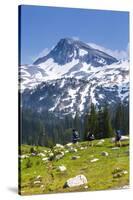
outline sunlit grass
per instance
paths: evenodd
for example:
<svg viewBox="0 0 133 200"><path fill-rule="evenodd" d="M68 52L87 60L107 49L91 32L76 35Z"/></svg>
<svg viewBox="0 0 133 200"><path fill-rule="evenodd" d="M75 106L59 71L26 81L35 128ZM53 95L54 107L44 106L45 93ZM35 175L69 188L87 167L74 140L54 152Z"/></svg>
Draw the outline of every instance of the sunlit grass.
<svg viewBox="0 0 133 200"><path fill-rule="evenodd" d="M61 192L88 191L101 190L112 189L116 189L129 184L129 159L128 150L129 148L128 141L121 143L124 145L119 149L113 151L114 144L110 142L110 139L106 139L102 146L96 146L98 141L95 141L93 147L88 147L88 142L83 142L78 145L83 146L87 146L87 149L80 150L77 146L78 152L74 153L68 153L61 159L57 161L54 160L46 162L42 161L42 157L36 156L31 156L28 158L21 159L21 181L20 185L21 189L20 193L23 195L35 194L52 193ZM82 186L73 188L63 188L65 182L70 178L80 174L85 175L88 181L88 189L86 189ZM128 173L118 178L114 178L112 173L115 168L120 168L128 171ZM31 146L26 145L22 145L21 150L22 154L29 154ZM56 168L60 165L64 165L68 170L64 172L59 172ZM42 150L50 150L45 147L33 147L40 152L45 152ZM40 174L41 178L41 183L37 185L33 183ZM109 153L108 157L100 155L103 150ZM71 159L73 155L77 155L81 157L75 161ZM93 163L89 162L94 158L98 158L99 160ZM30 162L31 166L27 168L27 162Z"/></svg>

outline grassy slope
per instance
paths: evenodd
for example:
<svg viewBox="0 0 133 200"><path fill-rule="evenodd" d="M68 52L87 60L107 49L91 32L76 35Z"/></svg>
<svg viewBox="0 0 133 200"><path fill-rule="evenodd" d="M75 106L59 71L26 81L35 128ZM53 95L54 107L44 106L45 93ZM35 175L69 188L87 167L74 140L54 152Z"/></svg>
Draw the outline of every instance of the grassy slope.
<svg viewBox="0 0 133 200"><path fill-rule="evenodd" d="M129 157L127 152L129 147L127 142L123 142L123 146L117 150L113 150L114 144L110 143L110 139L106 139L102 146L96 146L98 141L95 141L93 147L89 147L84 150L79 150L75 153L68 153L61 159L57 161L50 161L46 163L43 161L41 157L35 156L30 158L32 165L30 168L26 168L26 163L28 158L23 159L21 162L21 194L24 195L45 193L49 193L77 191L89 191L109 189L115 189L129 184L129 173L123 176L119 178L113 178L112 172L116 167L121 168L126 170L129 172ZM84 189L84 186L77 187L73 188L62 188L66 180L80 174L85 175L88 181L88 189ZM42 186L33 184L34 180L38 175L42 176L41 183ZM21 148L22 154L26 154L29 152L30 146L26 146L22 145ZM63 165L67 168L67 172L60 172L56 169L59 165ZM105 157L101 155L101 151L105 151L109 153L109 156ZM82 156L76 160L72 160L71 158L73 155L77 155ZM89 161L95 158L100 158L97 162L92 163ZM88 146L87 142L83 142L79 144L82 146ZM39 149L41 152L47 147L39 147Z"/></svg>

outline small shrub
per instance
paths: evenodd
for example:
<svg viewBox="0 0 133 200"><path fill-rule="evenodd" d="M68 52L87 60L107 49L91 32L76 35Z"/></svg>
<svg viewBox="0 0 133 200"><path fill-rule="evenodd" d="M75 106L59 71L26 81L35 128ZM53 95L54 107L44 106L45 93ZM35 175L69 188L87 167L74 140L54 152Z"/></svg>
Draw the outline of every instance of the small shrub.
<svg viewBox="0 0 133 200"><path fill-rule="evenodd" d="M113 178L119 178L123 176L128 173L126 170L120 168L116 168L112 173L113 174Z"/></svg>
<svg viewBox="0 0 133 200"><path fill-rule="evenodd" d="M118 178L122 177L123 174L121 173L115 173L117 174L113 174L113 178Z"/></svg>
<svg viewBox="0 0 133 200"><path fill-rule="evenodd" d="M123 171L123 169L121 168L115 168L112 173L113 174L119 173Z"/></svg>
<svg viewBox="0 0 133 200"><path fill-rule="evenodd" d="M33 147L30 148L30 153L35 153L35 151Z"/></svg>
<svg viewBox="0 0 133 200"><path fill-rule="evenodd" d="M36 163L36 165L40 165L40 160L37 160Z"/></svg>
<svg viewBox="0 0 133 200"><path fill-rule="evenodd" d="M32 167L32 163L30 159L29 158L26 162L26 168L31 168Z"/></svg>

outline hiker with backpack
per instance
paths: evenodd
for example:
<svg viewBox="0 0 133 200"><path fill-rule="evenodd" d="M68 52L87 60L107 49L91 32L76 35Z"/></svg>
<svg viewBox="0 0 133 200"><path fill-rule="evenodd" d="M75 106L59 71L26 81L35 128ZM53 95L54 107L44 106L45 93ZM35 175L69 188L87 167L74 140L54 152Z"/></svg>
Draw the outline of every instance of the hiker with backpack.
<svg viewBox="0 0 133 200"><path fill-rule="evenodd" d="M77 131L74 129L73 128L72 139L73 144L77 143L80 139L78 131Z"/></svg>
<svg viewBox="0 0 133 200"><path fill-rule="evenodd" d="M87 139L89 142L89 146L93 146L93 142L91 141L95 140L94 134L89 131L87 135Z"/></svg>
<svg viewBox="0 0 133 200"><path fill-rule="evenodd" d="M115 135L115 146L120 146L121 148L121 130L116 130Z"/></svg>

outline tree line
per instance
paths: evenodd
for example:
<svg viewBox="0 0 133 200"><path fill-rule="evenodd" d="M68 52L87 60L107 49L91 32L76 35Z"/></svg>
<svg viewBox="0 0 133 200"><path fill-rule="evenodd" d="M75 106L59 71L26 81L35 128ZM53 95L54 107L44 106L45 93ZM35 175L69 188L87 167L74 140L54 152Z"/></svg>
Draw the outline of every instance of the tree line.
<svg viewBox="0 0 133 200"><path fill-rule="evenodd" d="M54 113L50 113L47 111L39 113L33 111L29 109L22 109L20 115L21 113L20 119L21 117L20 128L20 142L23 144L36 145L43 146L47 146L51 147L57 143L64 144L72 141L72 129L74 128L79 132L81 141L85 141L88 131L93 133L96 139L104 138L108 138L113 136L116 129L121 129L125 135L129 133L129 107L124 105L121 103L112 108L106 105L101 108L97 109L93 103L91 106L89 112L81 116L77 112L74 118L70 115L67 115L63 117L56 116Z"/></svg>

